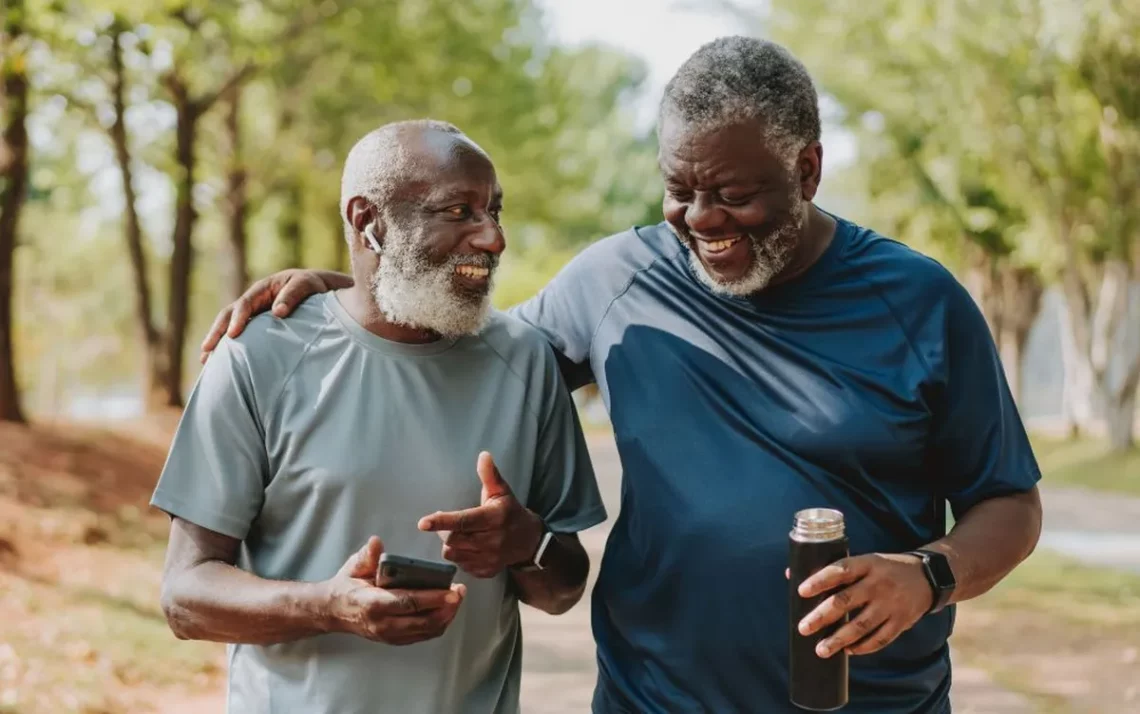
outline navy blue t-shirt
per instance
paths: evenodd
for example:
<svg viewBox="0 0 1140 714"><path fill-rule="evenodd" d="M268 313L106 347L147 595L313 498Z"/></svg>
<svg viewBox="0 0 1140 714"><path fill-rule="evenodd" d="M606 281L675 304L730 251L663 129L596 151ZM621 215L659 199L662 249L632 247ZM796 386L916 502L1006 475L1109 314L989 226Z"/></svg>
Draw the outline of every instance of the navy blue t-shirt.
<svg viewBox="0 0 1140 714"><path fill-rule="evenodd" d="M1030 490L1040 475L985 321L965 289L934 259L840 218L835 237L820 260L800 278L745 299L716 295L693 276L686 249L663 223L611 236L587 248L515 314L546 333L574 387L596 380L610 415L623 468L620 513L609 536L593 596L593 623L599 666L595 713L794 712L788 700L788 535L795 510L828 506L844 511L852 554L911 550L945 535L945 503L958 515L986 498ZM922 620L879 653L851 658L850 701L844 712L875 714L934 714L949 710L950 663L947 642L955 618L952 606Z"/></svg>

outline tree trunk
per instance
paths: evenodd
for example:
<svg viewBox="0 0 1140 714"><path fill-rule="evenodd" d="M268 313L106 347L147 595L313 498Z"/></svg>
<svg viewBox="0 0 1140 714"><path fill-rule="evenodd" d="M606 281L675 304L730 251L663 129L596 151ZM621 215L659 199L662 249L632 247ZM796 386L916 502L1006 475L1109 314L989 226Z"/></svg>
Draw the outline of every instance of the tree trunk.
<svg viewBox="0 0 1140 714"><path fill-rule="evenodd" d="M303 267L303 248L301 219L302 213L303 194L299 179L291 176L287 181L280 231L281 237L286 249L286 255L287 267L294 268Z"/></svg>
<svg viewBox="0 0 1140 714"><path fill-rule="evenodd" d="M199 119L218 99L238 90L241 83L253 73L254 65L247 64L232 74L216 92L194 98L177 67L164 77L164 81L171 95L176 112L176 161L178 168L176 183L176 213L172 239L173 248L170 265L170 288L166 340L166 355L167 367L164 399L167 406L182 407L182 369L186 330L188 326L190 283L193 265L192 234L197 217L193 194L196 165L195 145Z"/></svg>
<svg viewBox="0 0 1140 714"><path fill-rule="evenodd" d="M7 117L0 143L0 258L0 421L24 422L16 376L12 310L14 254L18 235L20 215L27 192L28 170L28 137L26 125L28 94L23 16L25 11L22 0L12 0L4 17L3 38L2 76L3 94Z"/></svg>
<svg viewBox="0 0 1140 714"><path fill-rule="evenodd" d="M136 319L145 355L145 373L144 396L148 409L163 406L168 402L165 396L168 368L167 357L164 351L164 338L154 321L147 260L133 181L132 159L125 122L126 104L126 80L121 41L122 31L116 30L112 40L111 60L113 77L111 89L115 118L109 130L123 187L125 204L124 217L124 232L132 267L135 297Z"/></svg>
<svg viewBox="0 0 1140 714"><path fill-rule="evenodd" d="M176 157L178 169L177 183L176 216L172 239L173 248L170 265L170 292L168 308L166 360L169 366L166 376L165 400L167 406L182 407L182 364L188 318L190 279L193 257L191 240L194 224L197 217L193 202L193 191L195 180L195 139L199 113L197 105L190 99L185 85L180 78L175 77L170 80L176 111Z"/></svg>
<svg viewBox="0 0 1140 714"><path fill-rule="evenodd" d="M1119 260L1108 260L1103 267L1103 274L1095 306L1088 301L1085 286L1071 279L1065 283L1065 305L1062 311L1063 353L1066 363L1066 408L1080 431L1107 435L1114 450L1129 448L1133 443L1136 392L1140 379L1140 283L1132 279L1130 266Z"/></svg>
<svg viewBox="0 0 1140 714"><path fill-rule="evenodd" d="M969 264L963 283L983 314L995 342L999 342L1001 335L1001 286L1000 276L995 264L995 258L976 246L968 248L968 260Z"/></svg>
<svg viewBox="0 0 1140 714"><path fill-rule="evenodd" d="M247 178L248 174L242 154L240 125L241 87L236 85L226 98L226 133L229 139L230 161L227 183L228 232L231 269L229 297L235 301L244 292L249 282L246 223L248 211Z"/></svg>
<svg viewBox="0 0 1140 714"><path fill-rule="evenodd" d="M1132 390L1121 401L1110 404L1106 410L1106 427L1110 450L1115 451L1122 451L1130 449L1134 445L1135 429L1136 391Z"/></svg>
<svg viewBox="0 0 1140 714"><path fill-rule="evenodd" d="M1000 342L1000 355L1003 367L1010 390L1017 404L1021 405L1023 396L1022 391L1022 383L1024 348L1028 335L1028 331L1020 332L1010 329L1003 329Z"/></svg>
<svg viewBox="0 0 1140 714"><path fill-rule="evenodd" d="M1044 287L1037 271L1028 268L1007 266L1001 272L1000 316L997 320L1000 336L998 342L1004 369L1014 398L1020 405L1022 398L1022 378L1024 350L1031 330L1040 312Z"/></svg>

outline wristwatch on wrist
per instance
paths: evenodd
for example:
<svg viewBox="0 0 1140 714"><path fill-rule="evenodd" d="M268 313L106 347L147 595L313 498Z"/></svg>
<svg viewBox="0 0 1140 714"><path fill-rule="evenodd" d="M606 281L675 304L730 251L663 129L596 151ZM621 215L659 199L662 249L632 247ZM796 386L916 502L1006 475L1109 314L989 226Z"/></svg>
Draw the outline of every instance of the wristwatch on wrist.
<svg viewBox="0 0 1140 714"><path fill-rule="evenodd" d="M531 561L517 565L514 569L520 572L530 572L544 570L546 565L545 557L550 543L554 537L554 533L543 522L542 527L542 532L537 549Z"/></svg>
<svg viewBox="0 0 1140 714"><path fill-rule="evenodd" d="M943 554L934 550L918 549L907 554L917 557L921 560L925 576L933 591L932 605L926 614L936 613L944 608L954 592L956 585L956 579L950 567L948 558Z"/></svg>

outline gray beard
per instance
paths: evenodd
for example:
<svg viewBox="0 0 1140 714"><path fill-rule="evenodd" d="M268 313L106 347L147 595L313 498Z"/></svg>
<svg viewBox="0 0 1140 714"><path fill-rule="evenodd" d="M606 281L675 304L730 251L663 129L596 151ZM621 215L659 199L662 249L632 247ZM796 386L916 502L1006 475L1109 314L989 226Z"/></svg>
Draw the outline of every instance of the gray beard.
<svg viewBox="0 0 1140 714"><path fill-rule="evenodd" d="M807 215L807 209L810 204L797 194L793 198L790 219L763 239L749 234L745 236L751 242L753 261L748 271L733 281L723 281L713 276L702 263L695 248L689 246L689 263L696 277L714 293L736 297L746 297L762 290L786 267L796 246Z"/></svg>
<svg viewBox="0 0 1140 714"><path fill-rule="evenodd" d="M491 309L491 293L496 261L485 256L452 255L443 264L433 264L417 247L425 244L417 230L405 230L389 223L379 266L370 280L370 290L378 308L389 322L411 328L429 330L450 339L479 333L487 323ZM487 293L481 296L466 294L457 289L454 280L455 268L463 264L487 267L492 271Z"/></svg>

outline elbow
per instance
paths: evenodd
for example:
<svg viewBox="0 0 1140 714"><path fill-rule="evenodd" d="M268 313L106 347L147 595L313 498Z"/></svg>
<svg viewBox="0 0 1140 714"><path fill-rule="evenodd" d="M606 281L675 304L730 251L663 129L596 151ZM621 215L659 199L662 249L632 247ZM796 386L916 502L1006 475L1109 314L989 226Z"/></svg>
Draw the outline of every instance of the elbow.
<svg viewBox="0 0 1140 714"><path fill-rule="evenodd" d="M535 608L550 615L557 616L565 614L575 606L581 598L581 590L576 594L570 594L525 602Z"/></svg>
<svg viewBox="0 0 1140 714"><path fill-rule="evenodd" d="M190 616L190 609L186 604L185 599L179 592L175 583L168 579L164 579L160 597L160 606L169 628L174 636L180 640L191 640L198 639L192 624L193 620Z"/></svg>
<svg viewBox="0 0 1140 714"><path fill-rule="evenodd" d="M540 609L549 614L556 616L565 614L573 608L581 599L584 592L584 583L574 591L565 593L559 597L552 598L550 602L545 603Z"/></svg>

